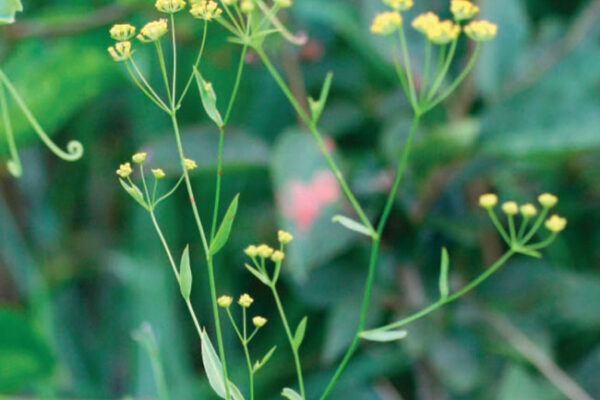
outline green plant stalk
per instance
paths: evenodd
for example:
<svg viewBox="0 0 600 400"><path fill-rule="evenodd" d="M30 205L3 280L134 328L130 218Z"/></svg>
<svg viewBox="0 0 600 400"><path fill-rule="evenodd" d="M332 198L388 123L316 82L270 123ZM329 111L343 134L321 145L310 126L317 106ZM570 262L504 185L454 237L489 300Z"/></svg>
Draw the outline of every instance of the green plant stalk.
<svg viewBox="0 0 600 400"><path fill-rule="evenodd" d="M508 245L511 245L511 240L506 231L498 219L493 208L489 208L488 210L488 214L492 222L504 240Z"/></svg>
<svg viewBox="0 0 600 400"><path fill-rule="evenodd" d="M431 88L427 97L426 102L429 103L435 95L443 82L449 70L451 64L454 58L454 56L457 46L458 38L452 42L441 71L437 76Z"/></svg>
<svg viewBox="0 0 600 400"><path fill-rule="evenodd" d="M535 234L538 231L542 224L545 220L548 214L550 209L547 207L545 207L536 221L529 232L528 232L522 240L522 243L527 243Z"/></svg>
<svg viewBox="0 0 600 400"><path fill-rule="evenodd" d="M420 107L423 108L425 104L424 103L426 92L429 82L429 78L431 66L431 62L432 42L428 39L426 39L425 61L423 77L421 86L420 95L420 103L421 101Z"/></svg>
<svg viewBox="0 0 600 400"><path fill-rule="evenodd" d="M2 117L4 121L4 125L7 142L8 142L9 152L11 156L11 160L8 165L10 171L14 176L19 177L22 175L22 166L15 141L9 114L7 101L5 92L4 85L0 84L0 106L2 110Z"/></svg>
<svg viewBox="0 0 600 400"><path fill-rule="evenodd" d="M419 113L419 106L413 78L410 57L409 53L403 25L402 24L399 30L398 29L402 53L403 55L406 72L408 83L410 100L413 107L414 113Z"/></svg>
<svg viewBox="0 0 600 400"><path fill-rule="evenodd" d="M249 342L247 332L247 311L245 307L243 307L243 333L242 344L246 360L249 376L250 395L252 400L254 399L254 376L251 359L248 348L248 344Z"/></svg>
<svg viewBox="0 0 600 400"><path fill-rule="evenodd" d="M530 217L524 217L520 227L519 231L517 235L517 240L521 240L525 232L530 220Z"/></svg>
<svg viewBox="0 0 600 400"><path fill-rule="evenodd" d="M302 120L308 127L315 138L318 146L325 158L329 166L333 172L343 191L363 224L370 229L373 234L375 230L350 188L343 175L326 146L318 129L296 99L264 51L262 47L256 46L255 50L268 70L295 110Z"/></svg>
<svg viewBox="0 0 600 400"><path fill-rule="evenodd" d="M449 303L463 296L475 288L491 276L509 260L512 256L516 254L515 250L510 249L482 274L472 281L462 289L455 293L447 297L443 298L429 306L399 321L374 329L364 332L367 333L372 333L382 331L387 331L400 328L431 313L444 305Z"/></svg>
<svg viewBox="0 0 600 400"><path fill-rule="evenodd" d="M298 351L294 343L294 339L283 307L279 296L275 284L271 284L270 287L278 309L288 340L293 354L298 381L301 396L303 400L306 400L304 385L302 370L301 364L299 356Z"/></svg>
<svg viewBox="0 0 600 400"><path fill-rule="evenodd" d="M198 68L203 55L206 42L207 32L208 26L208 22L205 20L202 39L200 49L197 56L196 60L192 69L193 70ZM192 72L190 75L178 102L177 101L176 109L179 109L194 79L194 73Z"/></svg>
<svg viewBox="0 0 600 400"><path fill-rule="evenodd" d="M366 282L357 331L352 342L326 388L320 399L322 400L326 399L333 389L345 369L360 343L360 335L363 331L365 327L376 271L380 242L380 238L384 230L395 201L398 190L408 162L413 140L417 130L420 120L420 115L416 114L413 119L413 122L406 142L404 148L393 185L386 202L382 216L378 225L376 238L373 240L368 270L368 274Z"/></svg>

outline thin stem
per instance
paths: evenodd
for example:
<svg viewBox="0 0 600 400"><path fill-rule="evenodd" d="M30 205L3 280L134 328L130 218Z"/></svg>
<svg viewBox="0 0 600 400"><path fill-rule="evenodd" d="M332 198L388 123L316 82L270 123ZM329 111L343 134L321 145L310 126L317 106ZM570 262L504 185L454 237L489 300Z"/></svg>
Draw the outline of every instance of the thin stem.
<svg viewBox="0 0 600 400"><path fill-rule="evenodd" d="M239 329L231 313L230 307L226 307L226 312L231 323L239 339L242 343L244 342L244 338Z"/></svg>
<svg viewBox="0 0 600 400"><path fill-rule="evenodd" d="M175 108L176 94L177 70L177 54L176 35L176 31L174 15L172 12L170 16L171 21L171 25L172 51L173 59L172 82L172 100L171 104L173 109Z"/></svg>
<svg viewBox="0 0 600 400"><path fill-rule="evenodd" d="M432 43L429 39L426 39L425 57L425 61L423 77L421 85L420 96L421 107L424 107L424 98L426 93L426 89L427 89L431 65L431 61Z"/></svg>
<svg viewBox="0 0 600 400"><path fill-rule="evenodd" d="M167 198L174 193L183 181L184 179L184 175L182 175L178 181L172 189L168 192L159 198L154 204L154 206L158 205L161 202Z"/></svg>
<svg viewBox="0 0 600 400"><path fill-rule="evenodd" d="M410 55L409 53L403 25L399 28L399 35L402 53L404 61L408 83L410 94L411 103L415 112L415 113L419 113L419 108L417 98L411 67Z"/></svg>
<svg viewBox="0 0 600 400"><path fill-rule="evenodd" d="M530 219L530 217L523 217L523 220L520 227L519 231L517 235L517 239L518 241L521 240L526 231L526 229L529 223Z"/></svg>
<svg viewBox="0 0 600 400"><path fill-rule="evenodd" d="M539 243L528 246L527 247L528 249L537 250L544 248L548 246L555 240L558 235L557 233L553 232L550 237L549 237L545 240Z"/></svg>
<svg viewBox="0 0 600 400"><path fill-rule="evenodd" d="M447 55L441 71L437 76L433 84L427 97L426 101L428 104L435 95L443 82L449 70L451 64L453 60L457 45L459 39L455 39L452 43L449 51Z"/></svg>
<svg viewBox="0 0 600 400"><path fill-rule="evenodd" d="M285 312L280 299L275 285L272 285L271 288L284 328L289 341L290 346L293 354L297 375L300 392L302 399L305 400L306 399L303 379L302 370L301 364L299 356L298 351L294 342L294 338L291 331Z"/></svg>
<svg viewBox="0 0 600 400"><path fill-rule="evenodd" d="M514 220L514 216L511 214L509 215L508 216L508 221L511 243L516 243L516 232Z"/></svg>
<svg viewBox="0 0 600 400"><path fill-rule="evenodd" d="M67 145L67 151L65 152L54 143L46 133L23 100L20 95L11 82L0 68L0 83L3 83L36 133L44 143L50 150L54 154L65 161L75 161L81 158L84 152L82 144L77 141L70 141Z"/></svg>
<svg viewBox="0 0 600 400"><path fill-rule="evenodd" d="M202 58L205 46L206 41L207 33L208 22L205 20L204 24L203 33L200 50L199 51L191 73L189 78L178 102L175 108L179 109L193 81L195 76L193 71L198 68Z"/></svg>
<svg viewBox="0 0 600 400"><path fill-rule="evenodd" d="M142 91L145 94L160 108L164 111L168 113L170 112L169 108L148 82L140 70L132 57L124 62L132 78L136 84ZM130 62L131 66L127 63Z"/></svg>
<svg viewBox="0 0 600 400"><path fill-rule="evenodd" d="M311 119L306 113L303 108L293 95L285 82L271 62L262 47L256 47L255 50L276 82L284 93L293 107L304 123L308 126L316 141L319 148L323 154L329 166L333 172L347 198L363 224L369 228L374 233L375 231L373 226L355 197L345 179L326 146L318 129Z"/></svg>
<svg viewBox="0 0 600 400"><path fill-rule="evenodd" d="M248 370L249 378L250 396L250 400L254 400L254 372L253 370L251 358L249 352L247 340L242 342Z"/></svg>
<svg viewBox="0 0 600 400"><path fill-rule="evenodd" d="M508 251L483 273L464 287L464 288L449 296L441 299L437 302L401 320L366 332L386 331L400 328L433 312L442 306L451 302L463 296L475 288L496 272L501 267L516 253L512 249Z"/></svg>
<svg viewBox="0 0 600 400"><path fill-rule="evenodd" d="M411 97L403 66L402 65L401 60L398 54L397 47L393 37L390 38L391 44L395 70L397 74L405 94L411 103L412 104Z"/></svg>
<svg viewBox="0 0 600 400"><path fill-rule="evenodd" d="M11 160L7 163L7 167L13 176L18 177L22 176L22 166L15 141L14 134L11 123L6 96L4 89L4 85L0 84L0 106L2 110L2 118L4 122L5 133L8 144Z"/></svg>
<svg viewBox="0 0 600 400"><path fill-rule="evenodd" d="M488 211L489 216L493 223L496 228L504 240L507 244L511 245L511 241L505 229L498 219L493 208L489 208Z"/></svg>
<svg viewBox="0 0 600 400"><path fill-rule="evenodd" d="M165 84L165 88L167 93L168 103L172 105L173 103L171 91L169 81L168 74L165 62L164 54L162 48L161 41L156 39L155 43L161 71L163 79Z"/></svg>
<svg viewBox="0 0 600 400"><path fill-rule="evenodd" d="M540 215L526 236L523 238L522 243L527 243L535 234L538 231L542 224L545 220L549 212L549 208L545 207L540 214Z"/></svg>

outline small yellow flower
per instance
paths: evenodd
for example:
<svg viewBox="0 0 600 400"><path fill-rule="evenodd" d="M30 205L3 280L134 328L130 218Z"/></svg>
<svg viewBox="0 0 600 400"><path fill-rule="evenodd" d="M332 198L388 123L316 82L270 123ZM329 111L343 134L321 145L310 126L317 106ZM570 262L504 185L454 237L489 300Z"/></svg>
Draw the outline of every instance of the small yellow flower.
<svg viewBox="0 0 600 400"><path fill-rule="evenodd" d="M263 327L267 322L267 319L261 316L257 316L253 317L252 321L254 325L255 326L259 328Z"/></svg>
<svg viewBox="0 0 600 400"><path fill-rule="evenodd" d="M425 34L433 27L437 25L440 21L438 16L432 12L429 12L418 15L413 21L412 24L413 28Z"/></svg>
<svg viewBox="0 0 600 400"><path fill-rule="evenodd" d="M513 201L509 201L502 204L502 210L505 214L510 215L516 215L519 211L519 207L517 203Z"/></svg>
<svg viewBox="0 0 600 400"><path fill-rule="evenodd" d="M223 308L227 308L232 304L233 300L234 299L230 296L225 295L221 296L217 299L217 301L218 305Z"/></svg>
<svg viewBox="0 0 600 400"><path fill-rule="evenodd" d="M240 3L240 8L242 12L247 14L252 12L253 10L254 12L255 6L254 1L250 0L242 0L241 5Z"/></svg>
<svg viewBox="0 0 600 400"><path fill-rule="evenodd" d="M483 42L488 41L492 39L497 35L498 27L496 24L491 23L487 21L474 21L466 25L464 29L466 34L472 39L479 42Z"/></svg>
<svg viewBox="0 0 600 400"><path fill-rule="evenodd" d="M426 37L434 43L440 45L446 44L456 39L459 35L461 31L460 25L456 24L450 20L446 20L440 22L436 24L432 24L426 32Z"/></svg>
<svg viewBox="0 0 600 400"><path fill-rule="evenodd" d="M414 2L412 1L414 0L383 0L383 2L398 11L403 11L408 10L413 7Z"/></svg>
<svg viewBox="0 0 600 400"><path fill-rule="evenodd" d="M166 176L165 172L161 169L152 169L152 172L155 178L157 179L161 179L165 177Z"/></svg>
<svg viewBox="0 0 600 400"><path fill-rule="evenodd" d="M239 299L238 302L239 305L245 308L249 308L254 301L254 300L250 295L246 294L242 294Z"/></svg>
<svg viewBox="0 0 600 400"><path fill-rule="evenodd" d="M256 257L258 253L257 252L257 246L253 245L250 245L244 250L245 254L252 258Z"/></svg>
<svg viewBox="0 0 600 400"><path fill-rule="evenodd" d="M549 193L542 193L538 198L539 203L543 206L543 207L548 208L554 207L557 203L558 202L558 198L554 195Z"/></svg>
<svg viewBox="0 0 600 400"><path fill-rule="evenodd" d="M396 11L388 11L379 14L375 17L373 23L371 27L371 32L375 34L384 35L389 35L395 32L402 24L402 17L400 13Z"/></svg>
<svg viewBox="0 0 600 400"><path fill-rule="evenodd" d="M557 233L561 232L562 231L566 228L567 222L566 218L560 217L561 216L555 214L548 219L547 219L545 223L545 227L552 232Z"/></svg>
<svg viewBox="0 0 600 400"><path fill-rule="evenodd" d="M497 195L492 193L487 193L489 194L484 194L480 196L479 201L479 205L484 208L489 209L490 209L494 207L498 204L498 197Z"/></svg>
<svg viewBox="0 0 600 400"><path fill-rule="evenodd" d="M292 6L293 4L292 0L274 0L275 4L282 8L288 8Z"/></svg>
<svg viewBox="0 0 600 400"><path fill-rule="evenodd" d="M265 244L264 244L257 246L257 255L263 258L269 258L274 253L274 249L269 246Z"/></svg>
<svg viewBox="0 0 600 400"><path fill-rule="evenodd" d="M133 162L137 164L142 164L145 160L147 156L148 155L144 152L140 152L133 155L132 158Z"/></svg>
<svg viewBox="0 0 600 400"><path fill-rule="evenodd" d="M211 0L202 0L192 5L190 12L194 18L203 19L210 22L213 18L217 18L222 14L222 10L215 1Z"/></svg>
<svg viewBox="0 0 600 400"><path fill-rule="evenodd" d="M451 5L451 11L456 21L461 21L468 20L474 17L479 11L479 7L471 2L464 0L452 0Z"/></svg>
<svg viewBox="0 0 600 400"><path fill-rule="evenodd" d="M196 162L194 160L185 158L187 159L184 159L184 166L186 169L186 170L190 171L194 170L198 167Z"/></svg>
<svg viewBox="0 0 600 400"><path fill-rule="evenodd" d="M168 29L168 24L167 19L162 19L152 21L146 24L141 30L137 37L140 41L145 42L152 42L157 40L167 33Z"/></svg>
<svg viewBox="0 0 600 400"><path fill-rule="evenodd" d="M116 24L111 27L110 32L110 37L117 41L126 41L130 39L135 35L136 29L133 25L127 24Z"/></svg>
<svg viewBox="0 0 600 400"><path fill-rule="evenodd" d="M293 238L292 234L286 231L280 230L278 232L278 239L281 244L286 245L290 243L293 239Z"/></svg>
<svg viewBox="0 0 600 400"><path fill-rule="evenodd" d="M114 61L119 62L124 61L130 58L132 53L131 48L131 41L123 41L115 44L115 46L108 47L108 51Z"/></svg>
<svg viewBox="0 0 600 400"><path fill-rule="evenodd" d="M525 204L520 207L520 211L523 216L527 218L531 218L536 216L538 212L536 207L532 204L530 203L526 203L528 204Z"/></svg>
<svg viewBox="0 0 600 400"><path fill-rule="evenodd" d="M159 12L172 14L182 10L186 6L186 2L183 0L156 0L155 6Z"/></svg>
<svg viewBox="0 0 600 400"><path fill-rule="evenodd" d="M284 257L285 259L285 254L281 251L277 250L272 254L271 259L272 261L277 263L283 261Z"/></svg>
<svg viewBox="0 0 600 400"><path fill-rule="evenodd" d="M127 162L125 163L120 165L119 169L115 172L122 178L126 178L129 177L132 173L133 171L129 162Z"/></svg>

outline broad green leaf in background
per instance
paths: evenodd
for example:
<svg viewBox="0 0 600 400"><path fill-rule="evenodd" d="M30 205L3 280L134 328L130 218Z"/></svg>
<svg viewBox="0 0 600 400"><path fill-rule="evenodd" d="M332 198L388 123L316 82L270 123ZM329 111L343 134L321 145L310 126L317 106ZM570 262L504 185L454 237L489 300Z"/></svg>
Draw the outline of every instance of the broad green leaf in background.
<svg viewBox="0 0 600 400"><path fill-rule="evenodd" d="M360 334L361 338L366 340L378 342L388 342L400 340L405 338L409 333L405 330L393 330L389 331L384 331L364 332Z"/></svg>
<svg viewBox="0 0 600 400"><path fill-rule="evenodd" d="M24 10L20 0L0 0L0 25L14 23L15 21L15 14Z"/></svg>
<svg viewBox="0 0 600 400"><path fill-rule="evenodd" d="M150 358L152 366L154 377L158 393L159 400L169 400L169 394L168 387L164 373L164 369L156 339L149 323L144 322L141 327L132 333L132 337L142 346Z"/></svg>
<svg viewBox="0 0 600 400"><path fill-rule="evenodd" d="M222 398L226 398L226 392L224 384L224 379L222 365L218 356L205 330L203 330L201 336L202 357L203 363L210 385L217 395ZM228 382L231 396L235 400L244 400L243 396L239 390L232 382Z"/></svg>
<svg viewBox="0 0 600 400"><path fill-rule="evenodd" d="M210 253L213 255L220 251L227 242L230 235L234 220L237 213L238 206L239 194L237 194L232 201L226 212L226 213L216 234L215 237L210 246Z"/></svg>
<svg viewBox="0 0 600 400"><path fill-rule="evenodd" d="M505 371L503 379L499 389L499 393L496 399L501 400L530 399L541 400L558 400L564 398L557 389L548 382L540 378L536 378L532 374L522 367L516 366L509 366Z"/></svg>
<svg viewBox="0 0 600 400"><path fill-rule="evenodd" d="M192 285L192 275L190 262L189 249L189 245L186 245L181 257L179 275L180 283L179 281L181 293L186 302L189 298L191 293Z"/></svg>
<svg viewBox="0 0 600 400"><path fill-rule="evenodd" d="M284 388L281 394L281 395L289 400L302 400L302 397L297 392L292 389L288 388Z"/></svg>
<svg viewBox="0 0 600 400"><path fill-rule="evenodd" d="M55 365L55 361L48 343L44 340L24 313L0 307L0 393L8 393L27 384L49 378L53 371Z"/></svg>

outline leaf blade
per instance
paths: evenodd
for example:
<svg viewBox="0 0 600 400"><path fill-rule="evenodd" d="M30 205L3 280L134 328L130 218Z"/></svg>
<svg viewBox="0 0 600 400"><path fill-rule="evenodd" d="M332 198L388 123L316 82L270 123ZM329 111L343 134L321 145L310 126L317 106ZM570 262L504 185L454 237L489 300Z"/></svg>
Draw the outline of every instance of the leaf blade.
<svg viewBox="0 0 600 400"><path fill-rule="evenodd" d="M23 7L20 0L2 0L0 3L0 25L11 24L15 22L15 13L23 11Z"/></svg>
<svg viewBox="0 0 600 400"><path fill-rule="evenodd" d="M292 389L288 388L284 388L281 394L281 395L289 400L302 400L302 397L297 392Z"/></svg>
<svg viewBox="0 0 600 400"><path fill-rule="evenodd" d="M389 342L404 339L409 333L405 330L393 330L391 331L380 331L362 332L360 335L361 338L366 340L378 342Z"/></svg>
<svg viewBox="0 0 600 400"><path fill-rule="evenodd" d="M332 222L338 223L348 229L367 236L373 237L373 232L367 227L361 223L350 218L346 217L342 215L337 215L332 218Z"/></svg>
<svg viewBox="0 0 600 400"><path fill-rule="evenodd" d="M226 213L217 232L214 239L211 243L209 251L211 255L214 255L223 248L229 238L238 207L239 195L238 193L232 201L226 212Z"/></svg>
<svg viewBox="0 0 600 400"><path fill-rule="evenodd" d="M221 398L225 399L226 395L222 365L218 356L205 330L201 330L201 350L203 363L209 383L214 392ZM231 397L235 400L245 400L239 389L230 380L228 384Z"/></svg>
<svg viewBox="0 0 600 400"><path fill-rule="evenodd" d="M449 265L449 256L446 248L444 246L442 249L440 270L439 283L439 287L441 298L444 299L448 297L449 291L448 275Z"/></svg>
<svg viewBox="0 0 600 400"><path fill-rule="evenodd" d="M180 263L179 280L181 293L184 299L188 301L191 293L192 283L192 275L190 262L189 251L189 245L186 246L182 254Z"/></svg>
<svg viewBox="0 0 600 400"><path fill-rule="evenodd" d="M216 102L217 100L216 94L213 87L211 83L206 81L199 72L197 68L194 68L194 74L196 78L201 98L202 103L205 110L210 119L216 124L218 128L222 128L224 124L223 120L219 111L218 110Z"/></svg>
<svg viewBox="0 0 600 400"><path fill-rule="evenodd" d="M306 316L305 316L298 325L295 332L293 340L295 348L299 349L301 345L305 335L308 317Z"/></svg>

